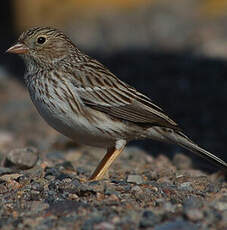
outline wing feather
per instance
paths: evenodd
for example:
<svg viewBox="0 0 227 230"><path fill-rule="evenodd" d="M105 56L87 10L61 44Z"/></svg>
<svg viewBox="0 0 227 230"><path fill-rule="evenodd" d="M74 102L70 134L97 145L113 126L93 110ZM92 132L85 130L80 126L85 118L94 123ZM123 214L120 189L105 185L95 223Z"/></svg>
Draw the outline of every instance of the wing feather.
<svg viewBox="0 0 227 230"><path fill-rule="evenodd" d="M152 125L156 125L164 127L173 128L177 130L179 129L177 124L165 114L161 108L156 105L146 96L139 92L135 89L127 84L121 81L114 75L106 69L103 65L96 61L92 59L87 65L85 64L81 67L79 71L73 74L77 75L82 73L82 76L75 77L75 81L74 83L75 89L81 100L84 104L92 108L100 111L109 115L125 120L137 123L144 123ZM86 81L80 82L82 81L77 80L82 78L86 78Z"/></svg>

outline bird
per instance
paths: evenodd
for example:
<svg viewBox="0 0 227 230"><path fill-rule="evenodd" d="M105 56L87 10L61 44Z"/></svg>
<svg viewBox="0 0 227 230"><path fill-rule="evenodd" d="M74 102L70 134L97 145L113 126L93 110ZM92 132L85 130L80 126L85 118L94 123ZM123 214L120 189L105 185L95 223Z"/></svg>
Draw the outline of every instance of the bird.
<svg viewBox="0 0 227 230"><path fill-rule="evenodd" d="M84 53L62 32L56 28L48 27L35 27L29 29L21 34L15 44L5 52L19 54L24 60L26 65L25 82L32 101L40 114L49 125L64 135L82 144L99 147L107 149L106 153L90 177L89 181L95 181L103 179L109 168L125 147L127 143L133 140L150 139L178 145L190 151L213 161L223 168L227 169L227 163L213 154L200 147L187 136L183 132L179 125L166 114L162 108L153 103L151 99L137 90L133 87L122 81L100 62Z"/></svg>

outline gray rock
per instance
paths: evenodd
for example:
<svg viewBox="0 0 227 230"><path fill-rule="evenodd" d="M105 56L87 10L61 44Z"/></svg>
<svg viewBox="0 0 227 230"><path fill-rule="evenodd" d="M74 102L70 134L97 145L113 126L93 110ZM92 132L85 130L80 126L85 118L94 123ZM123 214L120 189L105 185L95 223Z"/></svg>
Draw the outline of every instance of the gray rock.
<svg viewBox="0 0 227 230"><path fill-rule="evenodd" d="M128 183L141 184L143 184L143 180L141 176L139 175L128 175L127 180Z"/></svg>
<svg viewBox="0 0 227 230"><path fill-rule="evenodd" d="M0 167L0 176L7 174L13 173L13 170L9 168L4 167Z"/></svg>
<svg viewBox="0 0 227 230"><path fill-rule="evenodd" d="M192 197L187 197L183 202L183 207L185 210L188 209L200 209L203 205L203 204L202 200L197 197L191 196Z"/></svg>
<svg viewBox="0 0 227 230"><path fill-rule="evenodd" d="M135 187L134 185L131 189L131 192L134 193L143 193L143 191L137 184Z"/></svg>
<svg viewBox="0 0 227 230"><path fill-rule="evenodd" d="M184 211L185 214L189 220L194 221L198 221L203 219L204 217L204 215L202 211L198 209L188 209Z"/></svg>
<svg viewBox="0 0 227 230"><path fill-rule="evenodd" d="M225 201L221 202L220 201L218 202L213 205L214 207L215 208L220 211L227 211L227 202L223 202Z"/></svg>
<svg viewBox="0 0 227 230"><path fill-rule="evenodd" d="M176 210L176 205L175 205L168 201L166 201L163 205L163 210L165 210L165 212L169 212L174 213Z"/></svg>
<svg viewBox="0 0 227 230"><path fill-rule="evenodd" d="M103 222L105 222L105 220L103 216L101 216L97 215L97 216L92 217L85 221L82 227L82 230L93 230L94 228L94 226L96 226L102 223Z"/></svg>
<svg viewBox="0 0 227 230"><path fill-rule="evenodd" d="M31 213L34 214L39 213L49 208L49 204L45 203L42 201L31 201L31 205L30 210L31 208Z"/></svg>
<svg viewBox="0 0 227 230"><path fill-rule="evenodd" d="M56 201L55 199L55 202L51 202L48 209L46 209L46 212L57 216L62 216L67 215L67 214L76 212L79 208L85 208L87 209L91 206L83 202L80 202L68 200Z"/></svg>
<svg viewBox="0 0 227 230"><path fill-rule="evenodd" d="M185 183L181 183L178 187L178 189L179 189L183 191L193 191L192 183L190 182L183 182Z"/></svg>
<svg viewBox="0 0 227 230"><path fill-rule="evenodd" d="M53 151L55 152L50 152L46 154L46 157L49 159L54 161L59 160L64 160L64 156L62 152Z"/></svg>
<svg viewBox="0 0 227 230"><path fill-rule="evenodd" d="M152 227L157 224L161 222L161 217L155 214L150 210L145 210L147 211L144 211L141 219L140 222L139 226L142 228Z"/></svg>
<svg viewBox="0 0 227 230"><path fill-rule="evenodd" d="M179 169L188 169L192 166L192 162L190 158L183 154L179 153L177 154L175 154L173 160L173 164Z"/></svg>
<svg viewBox="0 0 227 230"><path fill-rule="evenodd" d="M114 230L115 228L115 226L111 223L106 222L102 222L94 225L94 230Z"/></svg>
<svg viewBox="0 0 227 230"><path fill-rule="evenodd" d="M28 147L26 148L22 148L14 149L7 154L5 164L3 165L10 167L23 170L31 168L35 165L38 160L38 154L39 156L37 149L36 149L32 147Z"/></svg>
<svg viewBox="0 0 227 230"><path fill-rule="evenodd" d="M198 230L198 227L194 224L187 221L180 220L176 220L174 221L170 221L163 224L159 225L154 228L154 230Z"/></svg>
<svg viewBox="0 0 227 230"><path fill-rule="evenodd" d="M8 145L13 142L13 134L7 131L1 130L0 131L0 147L1 149L6 146L10 146Z"/></svg>

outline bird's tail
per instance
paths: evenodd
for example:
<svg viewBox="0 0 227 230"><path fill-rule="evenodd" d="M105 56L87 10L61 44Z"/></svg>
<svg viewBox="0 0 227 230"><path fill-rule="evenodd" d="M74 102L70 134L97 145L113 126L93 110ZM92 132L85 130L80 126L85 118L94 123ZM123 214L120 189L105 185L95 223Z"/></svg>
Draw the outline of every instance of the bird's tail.
<svg viewBox="0 0 227 230"><path fill-rule="evenodd" d="M175 131L171 129L162 128L158 127L152 127L151 133L151 137L158 140L167 142L179 145L180 146L209 160L221 166L226 169L227 169L227 163L221 159L209 152L200 147L196 144L193 141L180 131Z"/></svg>

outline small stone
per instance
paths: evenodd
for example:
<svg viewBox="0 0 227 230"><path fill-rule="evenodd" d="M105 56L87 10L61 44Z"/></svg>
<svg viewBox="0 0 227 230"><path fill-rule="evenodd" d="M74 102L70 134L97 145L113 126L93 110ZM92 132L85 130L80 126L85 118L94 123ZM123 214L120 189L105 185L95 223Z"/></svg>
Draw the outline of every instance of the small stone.
<svg viewBox="0 0 227 230"><path fill-rule="evenodd" d="M7 186L1 183L0 184L0 194L3 194L8 192L8 190Z"/></svg>
<svg viewBox="0 0 227 230"><path fill-rule="evenodd" d="M105 222L104 217L102 216L98 216L100 215L96 216L90 218L85 221L82 227L82 230L90 230L94 229L94 226L99 224Z"/></svg>
<svg viewBox="0 0 227 230"><path fill-rule="evenodd" d="M49 208L49 204L45 203L41 201L31 201L31 211L33 214L40 213L41 211L45 211L44 210Z"/></svg>
<svg viewBox="0 0 227 230"><path fill-rule="evenodd" d="M136 184L140 185L138 184L143 184L143 180L141 176L139 175L128 175L127 180L128 183L132 183Z"/></svg>
<svg viewBox="0 0 227 230"><path fill-rule="evenodd" d="M206 192L211 193L216 193L221 190L221 183L215 183L211 184L208 184L206 188Z"/></svg>
<svg viewBox="0 0 227 230"><path fill-rule="evenodd" d="M97 192L96 195L96 197L98 201L102 201L104 199L105 195L103 193Z"/></svg>
<svg viewBox="0 0 227 230"><path fill-rule="evenodd" d="M106 222L102 222L98 224L95 224L94 226L94 230L114 230L115 228L113 224Z"/></svg>
<svg viewBox="0 0 227 230"><path fill-rule="evenodd" d="M133 186L131 190L132 193L141 193L144 191L138 186Z"/></svg>
<svg viewBox="0 0 227 230"><path fill-rule="evenodd" d="M214 204L214 206L217 210L222 211L226 211L227 209L227 202L218 202Z"/></svg>
<svg viewBox="0 0 227 230"><path fill-rule="evenodd" d="M60 160L64 160L64 156L62 152L58 152L54 151L56 152L50 152L46 154L46 157L50 160L55 161Z"/></svg>
<svg viewBox="0 0 227 230"><path fill-rule="evenodd" d="M187 209L186 211L185 209L185 214L189 220L193 221L197 221L202 220L204 216L203 212L197 209Z"/></svg>
<svg viewBox="0 0 227 230"><path fill-rule="evenodd" d="M0 180L8 182L10 182L17 179L18 178L22 176L22 174L14 173L16 174L7 174L0 177Z"/></svg>
<svg viewBox="0 0 227 230"><path fill-rule="evenodd" d="M79 202L72 200L66 200L56 201L55 199L55 202L52 202L47 210L46 209L47 213L49 213L58 216L62 216L67 215L67 214L76 212L79 208L88 208L89 206L89 205L83 202Z"/></svg>
<svg viewBox="0 0 227 230"><path fill-rule="evenodd" d="M55 178L57 180L61 180L70 179L71 181L70 175L63 173L62 173Z"/></svg>
<svg viewBox="0 0 227 230"><path fill-rule="evenodd" d="M166 201L163 205L163 209L167 212L169 212L174 213L176 210L176 205L175 205L170 202Z"/></svg>
<svg viewBox="0 0 227 230"><path fill-rule="evenodd" d="M113 194L109 196L109 199L113 201L119 201L119 199L117 195Z"/></svg>
<svg viewBox="0 0 227 230"><path fill-rule="evenodd" d="M4 167L0 167L0 176L7 174L9 174L13 172L12 169Z"/></svg>
<svg viewBox="0 0 227 230"><path fill-rule="evenodd" d="M57 177L61 175L61 173L59 169L52 167L46 167L44 171L45 171L45 175L44 178L47 178L49 176Z"/></svg>
<svg viewBox="0 0 227 230"><path fill-rule="evenodd" d="M183 154L179 153L178 153L176 154L175 154L173 159L173 163L176 167L178 169L182 170L191 168L192 164L192 162L190 158Z"/></svg>
<svg viewBox="0 0 227 230"><path fill-rule="evenodd" d="M31 187L31 189L37 191L42 192L44 190L44 186L41 184L37 182L32 182Z"/></svg>
<svg viewBox="0 0 227 230"><path fill-rule="evenodd" d="M40 200L41 196L40 191L32 190L31 190L29 194L29 199L32 201L36 201Z"/></svg>
<svg viewBox="0 0 227 230"><path fill-rule="evenodd" d="M106 187L104 191L105 195L113 195L111 194L119 195L119 192L112 188L108 187Z"/></svg>
<svg viewBox="0 0 227 230"><path fill-rule="evenodd" d="M154 180L158 180L159 179L159 175L157 171L150 171L150 170L144 173L144 174L148 179L149 181Z"/></svg>
<svg viewBox="0 0 227 230"><path fill-rule="evenodd" d="M124 154L122 156L123 158L137 161L137 162L140 161L144 161L146 159L147 153L147 152L139 147L135 146L130 146L126 148L125 147ZM150 159L152 159L152 156L150 156ZM144 157L141 157L142 156Z"/></svg>
<svg viewBox="0 0 227 230"><path fill-rule="evenodd" d="M111 220L112 223L114 224L118 224L121 220L122 219L118 216L114 216Z"/></svg>
<svg viewBox="0 0 227 230"><path fill-rule="evenodd" d="M8 145L13 142L13 135L9 132L1 130L0 131L0 147L1 149L6 146L10 146Z"/></svg>
<svg viewBox="0 0 227 230"><path fill-rule="evenodd" d="M150 210L146 210L145 212L144 210L142 217L140 221L140 224L139 224L141 228L153 227L153 226L157 224L161 221L161 217L155 214Z"/></svg>
<svg viewBox="0 0 227 230"><path fill-rule="evenodd" d="M80 197L76 194L72 194L71 192L68 196L69 199L72 200L76 200Z"/></svg>
<svg viewBox="0 0 227 230"><path fill-rule="evenodd" d="M180 220L176 220L174 221L170 221L163 224L159 225L154 228L154 230L179 230L177 229L182 230L198 230L198 227L194 224L186 221Z"/></svg>
<svg viewBox="0 0 227 230"><path fill-rule="evenodd" d="M190 182L183 182L185 183L181 183L178 187L178 189L179 189L183 191L193 191L192 183Z"/></svg>
<svg viewBox="0 0 227 230"><path fill-rule="evenodd" d="M72 162L74 162L78 161L81 156L83 153L79 151L73 150L69 151L71 150L67 151L67 152L64 156L65 160Z"/></svg>
<svg viewBox="0 0 227 230"><path fill-rule="evenodd" d="M68 170L75 171L73 166L71 162L67 161L64 161L64 162L57 164L55 167L59 168L59 170Z"/></svg>
<svg viewBox="0 0 227 230"><path fill-rule="evenodd" d="M190 209L200 209L203 205L203 201L200 199L196 197L192 196L191 197L187 197L183 202L183 207L185 210Z"/></svg>
<svg viewBox="0 0 227 230"><path fill-rule="evenodd" d="M223 210L222 218L225 225L226 227L227 225L227 210L225 210L224 212Z"/></svg>
<svg viewBox="0 0 227 230"><path fill-rule="evenodd" d="M19 149L14 149L8 153L6 157L5 166L12 167L12 168L21 169L23 170L31 168L35 165L38 160L38 150L32 147L27 147L29 148L22 148L24 149L17 148Z"/></svg>

